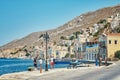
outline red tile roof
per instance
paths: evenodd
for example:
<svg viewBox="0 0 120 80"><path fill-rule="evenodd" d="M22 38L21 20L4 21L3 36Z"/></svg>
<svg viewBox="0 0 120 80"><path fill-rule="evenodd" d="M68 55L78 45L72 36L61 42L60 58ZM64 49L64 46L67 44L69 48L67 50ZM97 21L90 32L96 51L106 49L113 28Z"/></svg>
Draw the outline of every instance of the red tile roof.
<svg viewBox="0 0 120 80"><path fill-rule="evenodd" d="M111 33L113 34L109 34L106 36L120 36L120 33Z"/></svg>

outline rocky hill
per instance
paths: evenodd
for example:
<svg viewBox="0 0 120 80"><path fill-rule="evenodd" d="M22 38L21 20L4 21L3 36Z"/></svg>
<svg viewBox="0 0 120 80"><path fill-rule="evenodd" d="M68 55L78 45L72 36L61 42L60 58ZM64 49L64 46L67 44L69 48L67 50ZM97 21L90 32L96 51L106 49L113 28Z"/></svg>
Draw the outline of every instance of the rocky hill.
<svg viewBox="0 0 120 80"><path fill-rule="evenodd" d="M83 28L92 27L94 23L96 23L100 20L108 17L117 13L120 13L120 5L116 5L118 6L114 6L101 9L97 10L93 12L89 12L81 15L79 16L78 16L72 20L57 28L52 30L47 30L47 33L48 32L50 36L50 40L54 42L56 42L60 41L60 37L64 35L65 37L65 35L69 35L74 32L78 31ZM12 49L18 47L24 46L27 45L27 46L34 45L41 45L41 40L39 40L40 35L41 35L46 32L46 31L41 31L43 32L36 32L32 33L25 37L21 39L13 41L5 45L0 47L0 49L1 51L7 49Z"/></svg>

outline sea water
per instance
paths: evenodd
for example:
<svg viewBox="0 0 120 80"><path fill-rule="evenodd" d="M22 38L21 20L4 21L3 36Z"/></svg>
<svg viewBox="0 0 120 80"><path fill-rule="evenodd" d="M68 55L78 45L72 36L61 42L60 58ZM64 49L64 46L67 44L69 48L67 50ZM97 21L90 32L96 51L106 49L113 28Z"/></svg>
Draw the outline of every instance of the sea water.
<svg viewBox="0 0 120 80"><path fill-rule="evenodd" d="M12 59L14 58L10 59L6 58L4 59L0 59L0 75L4 74L17 72L26 71L28 70L28 67L33 67L33 60L19 59ZM55 68L65 68L68 64L67 63L63 64L59 63L61 64L55 64ZM44 70L45 67L45 63L44 62L42 66ZM48 64L48 68L50 68L50 64ZM38 64L38 69L39 67L39 62Z"/></svg>

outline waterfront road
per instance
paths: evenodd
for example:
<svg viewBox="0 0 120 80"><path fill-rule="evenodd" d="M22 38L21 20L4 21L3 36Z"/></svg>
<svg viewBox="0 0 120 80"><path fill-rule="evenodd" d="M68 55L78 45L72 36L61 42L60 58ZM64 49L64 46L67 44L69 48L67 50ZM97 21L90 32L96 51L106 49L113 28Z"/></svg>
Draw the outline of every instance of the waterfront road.
<svg viewBox="0 0 120 80"><path fill-rule="evenodd" d="M56 72L49 74L35 77L31 77L31 78L25 80L120 80L120 61L119 61L114 64L114 65L106 67L98 68L92 69L94 68L88 68L84 69L86 68L82 69L82 68L70 70L58 72Z"/></svg>
<svg viewBox="0 0 120 80"><path fill-rule="evenodd" d="M102 68L96 71L90 72L84 75L78 76L76 76L73 78L69 80L75 79L73 80L120 80L120 61L118 62L114 65Z"/></svg>

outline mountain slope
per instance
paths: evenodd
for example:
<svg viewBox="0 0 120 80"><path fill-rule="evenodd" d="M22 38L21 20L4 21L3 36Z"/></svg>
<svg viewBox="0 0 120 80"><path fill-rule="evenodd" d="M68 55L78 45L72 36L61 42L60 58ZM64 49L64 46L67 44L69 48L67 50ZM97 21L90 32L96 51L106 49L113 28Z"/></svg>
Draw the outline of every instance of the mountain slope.
<svg viewBox="0 0 120 80"><path fill-rule="evenodd" d="M51 41L55 41L57 42L59 41L61 36L70 35L70 34L79 30L83 28L90 27L92 27L94 23L96 23L100 20L108 17L117 13L120 13L120 5L116 5L118 6L109 7L101 9L98 10L93 12L89 12L85 14L83 14L77 17L61 26L57 28L52 30L48 30L47 32L49 33L51 40ZM2 50L6 49L15 48L21 46L23 46L28 45L26 46L35 45L40 45L41 41L36 42L39 38L40 35L46 32L47 31L44 31L40 32L36 32L32 33L29 35L21 39L14 41L11 42L1 47L0 48Z"/></svg>

